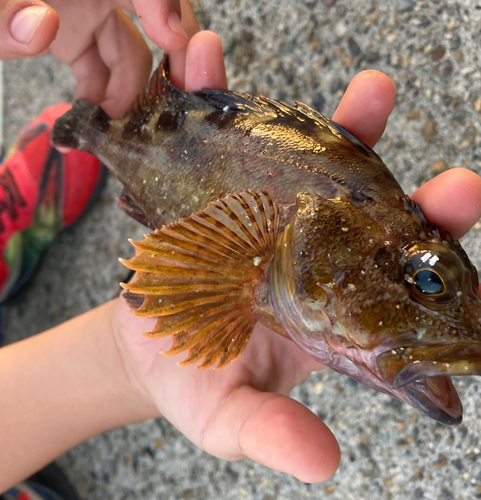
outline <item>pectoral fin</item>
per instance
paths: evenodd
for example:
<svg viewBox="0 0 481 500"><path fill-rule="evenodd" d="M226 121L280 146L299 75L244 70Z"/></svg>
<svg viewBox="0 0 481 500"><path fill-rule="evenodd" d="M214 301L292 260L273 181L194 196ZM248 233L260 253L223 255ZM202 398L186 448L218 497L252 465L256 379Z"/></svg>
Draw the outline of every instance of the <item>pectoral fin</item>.
<svg viewBox="0 0 481 500"><path fill-rule="evenodd" d="M217 363L217 370L235 359L243 352L257 319L253 305L256 286L272 256L279 229L280 220L279 211L266 192L248 192L229 196L209 206L205 210L148 235L140 242L132 242L137 254L129 261L122 261L125 266L137 272L135 279L131 284L122 284L128 295L128 302L134 314L145 317L157 317L157 323L153 331L144 335L151 337L173 336L173 346L164 354L171 356L189 350L189 357L179 364L183 366L202 360L198 368L207 368Z"/></svg>

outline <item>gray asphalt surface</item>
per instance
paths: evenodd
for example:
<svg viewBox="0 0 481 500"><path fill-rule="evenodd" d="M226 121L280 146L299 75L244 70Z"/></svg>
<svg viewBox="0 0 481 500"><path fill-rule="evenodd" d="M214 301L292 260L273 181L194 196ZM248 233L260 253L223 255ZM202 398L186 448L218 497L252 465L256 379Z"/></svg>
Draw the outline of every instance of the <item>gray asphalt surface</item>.
<svg viewBox="0 0 481 500"><path fill-rule="evenodd" d="M376 149L408 193L446 168L467 167L481 174L481 2L473 0L443 1L402 0L393 2L346 0L301 1L205 0L198 13L203 27L217 31L223 41L230 87L235 90L264 95L290 102L299 99L331 117L349 80L362 69L375 68L390 74L398 88L397 104L384 135ZM466 500L481 498L481 385L479 379L467 378L456 380L465 410L464 422L456 429L440 426L406 405L353 382L329 370L313 375L293 391L293 395L325 420L340 442L343 456L339 472L325 484L309 485L246 460L232 464L209 456L194 446L163 419L114 430L97 437L70 451L58 460L84 499L196 499L261 499L399 500L403 499ZM8 343L31 336L104 302L119 294L118 282L126 278L126 272L116 258L132 253L127 237L139 238L144 230L117 209L114 198L120 193L120 185L111 178L99 203L77 227L63 233L49 251L34 282L17 303L4 308L4 334ZM7 62L4 69L6 142L10 144L21 127L48 105L71 99L76 85L68 69L49 58ZM481 264L480 223L464 239L464 247L478 268Z"/></svg>

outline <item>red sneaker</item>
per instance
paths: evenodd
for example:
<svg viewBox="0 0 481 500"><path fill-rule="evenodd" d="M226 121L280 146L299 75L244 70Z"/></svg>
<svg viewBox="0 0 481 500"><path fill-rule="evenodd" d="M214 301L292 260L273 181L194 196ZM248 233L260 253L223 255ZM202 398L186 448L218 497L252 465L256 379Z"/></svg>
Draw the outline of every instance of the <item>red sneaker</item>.
<svg viewBox="0 0 481 500"><path fill-rule="evenodd" d="M74 223L97 198L104 183L105 171L98 159L89 154L74 150L65 155L50 146L50 133L56 119L70 109L71 105L66 103L50 107L22 130L16 143L10 150L0 168L0 302L12 295L24 285L32 275L41 255L60 231Z"/></svg>

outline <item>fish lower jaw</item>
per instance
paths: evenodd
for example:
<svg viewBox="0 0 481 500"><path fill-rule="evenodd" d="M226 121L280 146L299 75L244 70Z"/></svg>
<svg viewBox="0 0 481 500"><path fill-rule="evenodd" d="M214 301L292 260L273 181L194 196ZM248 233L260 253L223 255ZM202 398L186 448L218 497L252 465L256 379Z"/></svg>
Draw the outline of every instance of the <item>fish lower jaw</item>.
<svg viewBox="0 0 481 500"><path fill-rule="evenodd" d="M481 343L469 339L463 340L459 339L450 343L445 343L407 346L394 348L380 353L376 361L381 376L392 389L392 393L441 423L448 425L455 425L460 423L462 419L462 405L450 377L454 376L481 375Z"/></svg>
<svg viewBox="0 0 481 500"><path fill-rule="evenodd" d="M405 401L435 420L445 425L457 425L461 423L463 414L462 404L452 382L450 377L446 376L437 376L435 377L430 377L407 384L403 389L407 397Z"/></svg>
<svg viewBox="0 0 481 500"><path fill-rule="evenodd" d="M376 359L378 354L376 349L369 351L350 349L347 354L353 363L349 366L342 362L337 366L332 366L335 370L346 374L367 386L401 400L407 403L431 418L445 425L457 425L461 423L463 412L462 404L450 377L445 375L429 376L419 376L400 387L396 385L396 380L387 379L378 369ZM349 373L348 367L354 367L353 373Z"/></svg>

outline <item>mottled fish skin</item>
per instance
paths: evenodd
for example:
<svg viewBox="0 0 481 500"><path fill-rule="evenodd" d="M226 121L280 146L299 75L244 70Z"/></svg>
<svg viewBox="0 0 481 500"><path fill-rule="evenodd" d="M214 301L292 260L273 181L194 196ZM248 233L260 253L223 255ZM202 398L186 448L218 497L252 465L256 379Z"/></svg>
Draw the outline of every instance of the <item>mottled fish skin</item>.
<svg viewBox="0 0 481 500"><path fill-rule="evenodd" d="M84 101L75 103L86 124L75 147L92 153L102 160L123 184L134 201L145 211L151 227L157 228L176 221L204 208L209 201L217 200L228 194L248 190L267 190L280 207L294 206L298 192L307 191L329 198L346 195L360 203L374 201L390 208L383 214L376 210L385 225L396 227L400 216L407 219L401 200L403 193L398 183L376 154L341 127L302 103L294 107L262 97L256 98L243 94L221 90L209 90L187 94L174 87L163 76L162 66L155 75L147 92L139 97L128 112L118 120L111 120L99 108ZM393 205L397 206L399 213L391 217ZM89 112L91 116L87 123L86 116Z"/></svg>
<svg viewBox="0 0 481 500"><path fill-rule="evenodd" d="M188 364L203 360L201 367L224 366L241 354L258 319L283 335L287 334L311 357L369 386L405 401L444 424L460 423L463 409L449 376L481 374L481 302L477 294L477 273L460 244L427 223L419 207L407 197L379 157L341 127L300 102L294 107L270 99L221 90L208 90L186 94L170 84L163 64L153 77L147 91L139 96L125 116L113 121L98 107L82 99L54 126L53 143L89 151L101 159L125 186L120 203L130 216L157 230L140 242L135 242L136 256L124 264L137 272L136 281L123 287L134 314L159 318L151 337L173 335L172 355L189 350Z"/></svg>

